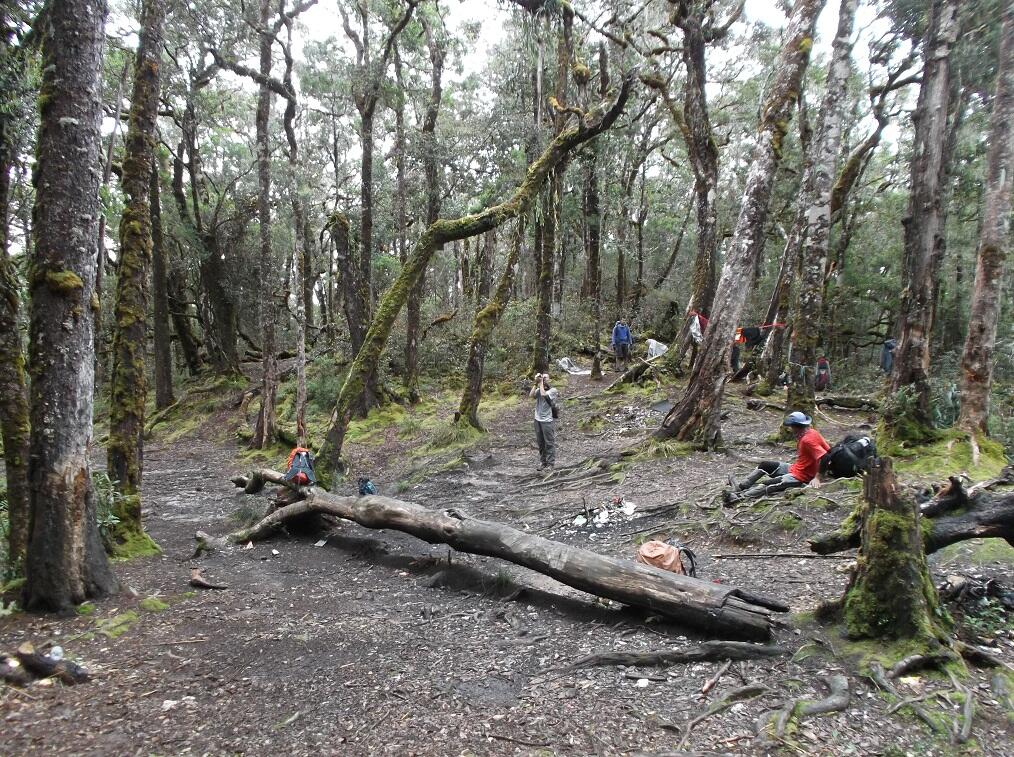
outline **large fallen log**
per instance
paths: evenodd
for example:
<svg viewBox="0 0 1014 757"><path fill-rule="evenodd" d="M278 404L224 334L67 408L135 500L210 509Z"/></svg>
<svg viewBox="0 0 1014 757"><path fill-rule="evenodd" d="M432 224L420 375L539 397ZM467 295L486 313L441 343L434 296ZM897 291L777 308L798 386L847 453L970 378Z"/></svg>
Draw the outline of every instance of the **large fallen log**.
<svg viewBox="0 0 1014 757"><path fill-rule="evenodd" d="M544 574L574 588L656 613L682 624L724 638L767 640L772 630L771 610L786 612L789 608L779 601L725 585L679 575L627 560L603 555L536 536L499 523L475 519L456 509L437 511L383 496L339 497L316 488L294 487L275 471L259 470L248 476L231 479L247 493L257 493L267 482L287 486L300 496L302 500L275 510L256 524L228 535L231 541L239 543L266 538L291 519L315 512L349 520L371 529L396 529L431 543L446 544L462 552L500 558Z"/></svg>
<svg viewBox="0 0 1014 757"><path fill-rule="evenodd" d="M1014 493L993 494L984 486L976 486L966 491L957 477L951 477L947 486L932 500L920 506L921 516L930 521L930 527L922 529L925 552L929 554L956 542L977 538L1003 538L1014 547ZM812 551L824 555L859 547L861 519L852 514L837 531L816 537L809 542Z"/></svg>

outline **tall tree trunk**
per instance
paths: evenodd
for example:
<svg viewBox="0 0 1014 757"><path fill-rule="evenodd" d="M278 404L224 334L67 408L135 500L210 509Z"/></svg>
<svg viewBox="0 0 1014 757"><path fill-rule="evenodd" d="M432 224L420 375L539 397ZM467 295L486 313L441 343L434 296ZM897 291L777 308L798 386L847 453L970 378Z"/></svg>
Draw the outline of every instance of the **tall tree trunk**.
<svg viewBox="0 0 1014 757"><path fill-rule="evenodd" d="M825 274L830 238L831 222L831 197L836 174L835 169L841 142L842 119L851 67L851 37L858 0L841 0L838 17L838 24L825 81L825 92L808 158L811 168L808 175L812 186L806 193L810 200L806 211L800 262L800 283L791 313L793 333L793 368L789 373L790 379L786 409L802 411L808 415L813 414L818 341L819 343Z"/></svg>
<svg viewBox="0 0 1014 757"><path fill-rule="evenodd" d="M148 292L152 258L152 235L150 198L152 174L157 171L155 152L164 12L160 0L145 0L142 5L140 38L135 63L133 89L121 182L126 200L119 227L120 244L114 309L113 354L107 463L109 474L121 496L113 513L119 522L111 529L116 549L128 546L130 554L158 552L158 548L144 532L141 515L141 483L143 468L143 441L145 406L147 397L146 357L148 313Z"/></svg>
<svg viewBox="0 0 1014 757"><path fill-rule="evenodd" d="M710 315L716 292L716 261L718 237L717 194L719 170L719 156L710 121L707 99L706 44L725 36L710 18L706 18L696 4L681 0L674 9L673 21L683 30L682 59L687 72L682 113L677 110L664 91L667 104L685 140L695 180L694 188L697 222L697 249L691 281L692 290L674 349L670 350L665 360L668 366L678 369L691 345L689 322L691 313L701 313Z"/></svg>
<svg viewBox="0 0 1014 757"><path fill-rule="evenodd" d="M161 410L173 404L172 366L169 299L168 294L167 257L161 219L159 167L156 159L151 172L149 194L152 240L152 264L151 287L153 294L153 346L155 397L155 410Z"/></svg>
<svg viewBox="0 0 1014 757"><path fill-rule="evenodd" d="M9 256L10 224L10 188L11 172L19 146L16 142L15 120L18 112L0 108L0 438L3 444L8 506L8 521L7 538L8 546L7 575L0 575L0 581L22 575L28 535L30 496L28 481L30 431L28 393L20 325L20 286L13 262ZM0 67L7 72L23 65L17 50L9 43L13 20L0 11Z"/></svg>
<svg viewBox="0 0 1014 757"><path fill-rule="evenodd" d="M421 130L421 138L426 189L426 226L435 222L439 218L441 194L439 155L435 132L442 96L442 76L445 53L445 44L427 19L423 23L431 64L431 85ZM418 381L419 377L418 358L418 345L420 312L424 292L425 272L410 292L407 308L406 385L411 403L419 402Z"/></svg>
<svg viewBox="0 0 1014 757"><path fill-rule="evenodd" d="M97 235L101 107L100 92L106 7L101 0L65 0L51 5L43 47L40 121L35 172L36 194L33 215L35 244L30 291L31 436L29 466L31 509L24 595L26 609L64 611L90 598L102 597L118 586L107 562L96 520L96 500L90 476L89 455L92 431L94 380L94 311Z"/></svg>
<svg viewBox="0 0 1014 757"><path fill-rule="evenodd" d="M276 412L277 374L276 323L276 281L272 241L270 194L271 186L271 163L269 126L272 92L267 82L261 81L259 87L255 124L258 185L258 214L260 246L258 264L258 278L263 290L258 303L262 335L262 376L261 405L254 436L251 442L252 447L262 449L272 446L275 442L277 421ZM272 37L268 30L271 17L271 0L260 0L259 61L259 74L269 78L272 64Z"/></svg>
<svg viewBox="0 0 1014 757"><path fill-rule="evenodd" d="M774 66L774 80L760 118L758 138L732 243L717 290L711 319L686 392L655 433L657 439L695 439L705 447L715 447L721 440L720 416L725 384L728 378L730 349L752 281L756 258L762 246L771 190L777 167L782 157L782 142L793 114L803 75L808 64L816 19L823 5L823 0L799 0L794 8L785 37L786 41Z"/></svg>
<svg viewBox="0 0 1014 757"><path fill-rule="evenodd" d="M339 395L319 457L325 475L340 476L344 469L341 454L355 399L361 395L367 376L375 371L391 329L412 287L439 246L455 240L476 236L524 213L532 204L555 166L575 148L610 127L625 106L632 82L629 78L624 80L610 108L601 104L555 138L537 160L531 164L521 185L510 198L479 213L452 220L441 219L428 227L420 237L406 264L385 294L370 325L364 347L356 357Z"/></svg>
<svg viewBox="0 0 1014 757"><path fill-rule="evenodd" d="M96 295L99 306L95 312L95 341L96 381L106 373L103 321L102 299L105 280L105 269L108 258L106 247L106 216L104 207L100 215L97 236L98 245L96 279ZM100 192L104 191L108 188L111 177L115 150L122 123L122 113L123 93L130 70L130 56L124 56L123 66L119 75L114 96L113 123L106 148Z"/></svg>
<svg viewBox="0 0 1014 757"><path fill-rule="evenodd" d="M6 134L0 134L0 197L4 214L0 228L0 361L0 430L2 437L6 475L8 514L8 564L10 577L21 574L27 545L30 495L28 483L30 429L28 395L25 373L25 363L18 320L20 307L19 285L12 261L8 254L8 238L7 198L9 190L9 147Z"/></svg>
<svg viewBox="0 0 1014 757"><path fill-rule="evenodd" d="M904 256L903 285L899 322L900 339L895 354L891 385L892 393L909 387L915 401L909 418L893 418L891 424L898 434L916 442L925 438L932 425L929 376L930 362L930 341L934 312L934 295L944 239L944 209L941 201L948 161L944 148L946 142L950 85L950 55L959 33L958 0L933 0L924 47L924 65L918 101L913 117L915 127L909 204L904 221Z"/></svg>
<svg viewBox="0 0 1014 757"><path fill-rule="evenodd" d="M992 382L993 356L1001 299L1004 266L1010 241L1009 228L1012 174L1012 129L1014 125L1014 12L1008 3L1004 14L995 93L990 121L981 232L968 331L962 356L960 390L961 403L958 425L972 433L988 434L989 396Z"/></svg>
<svg viewBox="0 0 1014 757"><path fill-rule="evenodd" d="M552 324L551 312L554 266L553 250L555 249L556 214L555 193L552 186L555 177L551 177L541 196L542 200L542 212L541 239L539 243L536 319L533 372L548 372L549 365Z"/></svg>
<svg viewBox="0 0 1014 757"><path fill-rule="evenodd" d="M485 357L491 335L510 300L516 268L520 258L524 237L524 220L519 218L510 246L503 273L491 299L477 312L469 342L469 350L465 374L465 386L455 420L464 420L476 429L484 430L477 414L482 395L482 386Z"/></svg>

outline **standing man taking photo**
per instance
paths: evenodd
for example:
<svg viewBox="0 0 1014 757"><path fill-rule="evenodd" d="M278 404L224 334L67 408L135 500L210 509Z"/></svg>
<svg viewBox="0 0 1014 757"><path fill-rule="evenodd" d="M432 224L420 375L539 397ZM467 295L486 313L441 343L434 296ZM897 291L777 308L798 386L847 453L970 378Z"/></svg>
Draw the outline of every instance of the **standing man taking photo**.
<svg viewBox="0 0 1014 757"><path fill-rule="evenodd" d="M611 341L614 352L615 360L615 367L618 372L622 361L624 371L626 370L630 354L630 350L632 343L632 336L629 328L622 318L615 323L612 333Z"/></svg>
<svg viewBox="0 0 1014 757"><path fill-rule="evenodd" d="M555 464L555 430L554 421L559 416L558 404L558 390L551 387L549 375L538 373L535 377L535 384L530 393L530 397L535 399L535 429L540 457L540 464L537 470L552 469Z"/></svg>

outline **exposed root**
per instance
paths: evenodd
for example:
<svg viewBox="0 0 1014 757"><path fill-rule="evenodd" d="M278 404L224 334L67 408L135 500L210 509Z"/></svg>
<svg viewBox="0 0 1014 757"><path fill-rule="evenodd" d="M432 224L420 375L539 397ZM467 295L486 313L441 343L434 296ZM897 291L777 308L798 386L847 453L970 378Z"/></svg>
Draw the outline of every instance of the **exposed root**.
<svg viewBox="0 0 1014 757"><path fill-rule="evenodd" d="M877 686L897 699L903 699L891 681L889 680L885 671L877 662L870 665L870 677ZM909 707L916 716L934 732L939 732L939 725L928 715L924 709L914 702L911 702L904 705Z"/></svg>
<svg viewBox="0 0 1014 757"><path fill-rule="evenodd" d="M929 668L937 668L946 663L954 661L955 655L947 650L936 653L928 654L917 654L904 658L894 665L887 674L888 678L895 679L914 671Z"/></svg>
<svg viewBox="0 0 1014 757"><path fill-rule="evenodd" d="M728 692L720 699L710 706L706 712L689 721L677 748L680 751L685 745L694 727L708 718L731 707L734 703L754 698L763 694L770 693L771 689L762 685L753 684L734 689Z"/></svg>
<svg viewBox="0 0 1014 757"><path fill-rule="evenodd" d="M679 650L659 650L648 652L604 652L587 655L562 668L554 669L554 672L568 672L586 667L612 666L660 667L683 663L725 660L742 660L777 657L789 653L786 648L774 645L766 645L741 642L707 641L694 646Z"/></svg>
<svg viewBox="0 0 1014 757"><path fill-rule="evenodd" d="M823 678L831 693L823 700L813 701L802 699L790 701L780 710L771 711L762 715L758 722L758 736L764 736L771 727L770 735L779 740L783 739L790 723L794 720L801 722L806 717L844 711L848 707L850 700L850 691L847 678L842 675L831 675Z"/></svg>

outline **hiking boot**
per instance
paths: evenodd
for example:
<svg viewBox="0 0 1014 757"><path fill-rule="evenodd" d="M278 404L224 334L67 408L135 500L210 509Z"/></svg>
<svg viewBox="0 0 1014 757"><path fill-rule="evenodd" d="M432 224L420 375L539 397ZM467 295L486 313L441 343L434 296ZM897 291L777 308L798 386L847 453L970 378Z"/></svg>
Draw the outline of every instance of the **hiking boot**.
<svg viewBox="0 0 1014 757"><path fill-rule="evenodd" d="M727 481L731 490L734 491L740 491L740 486L734 474L730 473L728 476Z"/></svg>
<svg viewBox="0 0 1014 757"><path fill-rule="evenodd" d="M732 506L743 500L743 496L733 491L727 490L723 490L722 494L723 506Z"/></svg>
<svg viewBox="0 0 1014 757"><path fill-rule="evenodd" d="M759 468L754 471L742 482L737 485L736 489L742 492L750 488L768 474Z"/></svg>

